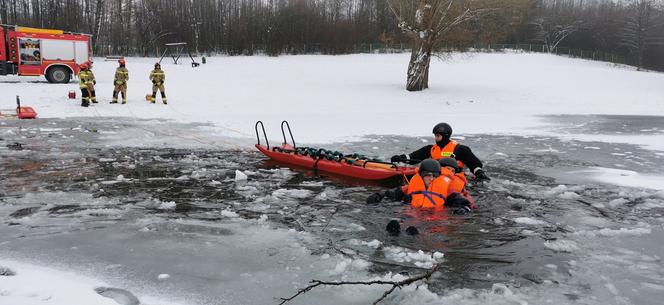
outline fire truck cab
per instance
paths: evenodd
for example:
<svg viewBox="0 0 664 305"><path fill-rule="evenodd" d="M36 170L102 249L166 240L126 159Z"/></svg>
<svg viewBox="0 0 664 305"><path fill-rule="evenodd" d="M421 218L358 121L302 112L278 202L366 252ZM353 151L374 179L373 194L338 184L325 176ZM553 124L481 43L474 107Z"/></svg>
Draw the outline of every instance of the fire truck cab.
<svg viewBox="0 0 664 305"><path fill-rule="evenodd" d="M80 64L90 61L89 34L70 33L58 30L30 28L24 27L0 24L0 75L40 76L44 75L50 83L68 83L74 75L78 74Z"/></svg>

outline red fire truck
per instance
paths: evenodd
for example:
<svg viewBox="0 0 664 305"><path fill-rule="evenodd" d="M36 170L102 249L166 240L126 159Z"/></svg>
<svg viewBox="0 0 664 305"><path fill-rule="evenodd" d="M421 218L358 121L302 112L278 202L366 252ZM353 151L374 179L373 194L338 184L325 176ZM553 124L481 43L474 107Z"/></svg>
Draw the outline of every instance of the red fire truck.
<svg viewBox="0 0 664 305"><path fill-rule="evenodd" d="M89 35L76 33L65 32L60 30L42 29L24 27L0 24L0 75L17 74L23 76L39 76L44 75L50 83L66 83L70 81L73 75L79 74L79 65L90 60Z"/></svg>

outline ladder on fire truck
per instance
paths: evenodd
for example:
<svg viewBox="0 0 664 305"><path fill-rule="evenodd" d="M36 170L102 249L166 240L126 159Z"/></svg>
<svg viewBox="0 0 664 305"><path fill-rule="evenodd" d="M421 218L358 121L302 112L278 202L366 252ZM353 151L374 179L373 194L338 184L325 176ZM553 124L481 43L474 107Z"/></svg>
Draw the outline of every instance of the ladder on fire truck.
<svg viewBox="0 0 664 305"><path fill-rule="evenodd" d="M191 53L187 47L187 42L178 42L176 43L166 43L165 46L166 47L159 61L159 64L167 54L171 57L176 65L177 65L182 55L188 55L191 59L191 63L192 67L198 67L201 63L196 62L194 58Z"/></svg>

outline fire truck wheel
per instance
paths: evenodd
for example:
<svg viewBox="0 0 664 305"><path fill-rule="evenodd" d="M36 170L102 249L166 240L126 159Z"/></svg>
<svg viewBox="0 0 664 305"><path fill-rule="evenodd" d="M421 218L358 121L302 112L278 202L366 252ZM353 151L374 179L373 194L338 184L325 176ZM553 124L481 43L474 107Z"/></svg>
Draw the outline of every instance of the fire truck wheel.
<svg viewBox="0 0 664 305"><path fill-rule="evenodd" d="M64 67L52 67L47 71L46 75L46 79L51 83L67 83L70 81L71 77L70 71Z"/></svg>

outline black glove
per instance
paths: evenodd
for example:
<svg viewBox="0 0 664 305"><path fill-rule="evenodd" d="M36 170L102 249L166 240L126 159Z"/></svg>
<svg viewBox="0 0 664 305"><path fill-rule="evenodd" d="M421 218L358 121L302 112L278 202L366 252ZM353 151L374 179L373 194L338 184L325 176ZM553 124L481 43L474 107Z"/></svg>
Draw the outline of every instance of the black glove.
<svg viewBox="0 0 664 305"><path fill-rule="evenodd" d="M379 203L382 201L383 197L384 196L379 193L375 193L366 198L366 203L369 204L374 204Z"/></svg>
<svg viewBox="0 0 664 305"><path fill-rule="evenodd" d="M445 202L445 206L448 207L454 208L470 206L471 204L469 200L458 192L454 192L456 193L449 194Z"/></svg>
<svg viewBox="0 0 664 305"><path fill-rule="evenodd" d="M464 206L464 207L454 210L453 214L456 215L464 215L471 212L471 208L467 206Z"/></svg>
<svg viewBox="0 0 664 305"><path fill-rule="evenodd" d="M93 80L93 84L96 85L96 80Z"/></svg>
<svg viewBox="0 0 664 305"><path fill-rule="evenodd" d="M156 81L152 81L153 85L156 85L158 83Z"/></svg>
<svg viewBox="0 0 664 305"><path fill-rule="evenodd" d="M477 169L474 173L476 181L477 180L484 180L489 181L491 180L482 169Z"/></svg>
<svg viewBox="0 0 664 305"><path fill-rule="evenodd" d="M391 220L388 224L387 223L386 230L390 235L395 236L399 235L400 231L400 225L399 221L395 220Z"/></svg>
<svg viewBox="0 0 664 305"><path fill-rule="evenodd" d="M390 161L393 163L400 162L404 162L408 160L407 156L404 154L400 155L395 155L391 157Z"/></svg>
<svg viewBox="0 0 664 305"><path fill-rule="evenodd" d="M406 229L406 233L412 236L417 235L419 234L419 230L415 227L414 226L410 226Z"/></svg>

